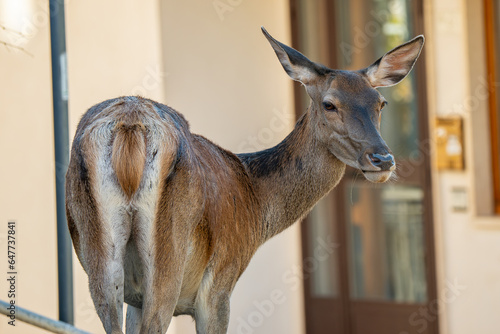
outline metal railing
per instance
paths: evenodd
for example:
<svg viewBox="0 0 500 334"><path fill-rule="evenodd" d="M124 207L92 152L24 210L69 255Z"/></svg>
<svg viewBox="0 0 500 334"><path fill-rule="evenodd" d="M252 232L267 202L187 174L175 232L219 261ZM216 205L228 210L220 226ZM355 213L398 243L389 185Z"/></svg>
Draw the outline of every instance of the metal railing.
<svg viewBox="0 0 500 334"><path fill-rule="evenodd" d="M15 305L15 320L25 322L34 326L44 329L53 333L70 334L91 334L87 332L79 329L78 329L73 326L61 321L54 320ZM13 310L10 303L0 300L0 313L9 316L11 315L11 310Z"/></svg>

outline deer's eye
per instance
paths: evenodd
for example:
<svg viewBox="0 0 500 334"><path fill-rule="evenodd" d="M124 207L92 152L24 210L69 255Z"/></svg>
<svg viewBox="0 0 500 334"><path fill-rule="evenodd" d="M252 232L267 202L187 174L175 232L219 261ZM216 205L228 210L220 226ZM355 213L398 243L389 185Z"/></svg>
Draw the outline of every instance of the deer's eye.
<svg viewBox="0 0 500 334"><path fill-rule="evenodd" d="M388 102L384 100L385 101L382 101L380 110L382 110L388 103Z"/></svg>
<svg viewBox="0 0 500 334"><path fill-rule="evenodd" d="M324 109L331 112L336 112L337 110L336 106L333 103L326 101L322 103Z"/></svg>

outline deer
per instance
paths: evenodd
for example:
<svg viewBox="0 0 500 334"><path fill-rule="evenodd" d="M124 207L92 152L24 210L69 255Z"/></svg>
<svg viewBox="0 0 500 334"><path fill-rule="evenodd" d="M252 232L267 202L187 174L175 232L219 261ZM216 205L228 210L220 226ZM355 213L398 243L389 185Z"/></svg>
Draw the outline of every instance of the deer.
<svg viewBox="0 0 500 334"><path fill-rule="evenodd" d="M294 49L276 40L262 26L262 31L272 47L286 73L304 86L312 101L288 136L276 146L259 152L235 154L222 148L204 137L190 132L189 124L182 114L164 104L138 96L125 96L104 101L91 107L81 118L74 137L66 179L66 210L68 226L76 254L88 277L90 294L106 333L122 333L123 307L127 303L125 333L166 333L173 316L186 315L194 317L197 334L227 333L230 310L230 297L234 288L259 246L304 217L316 203L339 183L347 165L359 170L369 182L381 183L390 179L396 167L394 156L380 134L381 112L387 102L376 88L395 85L406 77L413 67L423 47L424 37L420 35L388 52L368 67L357 71L332 69L310 60Z"/></svg>

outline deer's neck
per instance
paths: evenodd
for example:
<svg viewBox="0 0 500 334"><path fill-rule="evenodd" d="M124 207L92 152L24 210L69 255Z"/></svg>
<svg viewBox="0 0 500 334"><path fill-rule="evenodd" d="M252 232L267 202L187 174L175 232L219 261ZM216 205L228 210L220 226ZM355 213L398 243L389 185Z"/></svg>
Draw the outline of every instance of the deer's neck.
<svg viewBox="0 0 500 334"><path fill-rule="evenodd" d="M313 129L309 119L309 113L306 113L297 123L294 129L281 143L274 147L260 152L238 155L245 165L254 185L254 189L262 204L262 217L261 222L264 235L264 241L279 233L290 226L310 211L315 204L334 187L338 184L343 175L346 165L331 154L325 146L317 142L312 134Z"/></svg>

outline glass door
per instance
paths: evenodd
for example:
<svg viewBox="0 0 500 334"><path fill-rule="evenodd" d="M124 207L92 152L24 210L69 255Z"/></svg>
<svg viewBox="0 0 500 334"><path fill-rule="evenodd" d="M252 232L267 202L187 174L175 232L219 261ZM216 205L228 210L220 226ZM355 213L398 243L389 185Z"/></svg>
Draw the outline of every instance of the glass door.
<svg viewBox="0 0 500 334"><path fill-rule="evenodd" d="M400 185L393 185L386 187L373 187L364 183L357 183L351 187L352 197L347 209L349 226L349 257L351 285L351 298L358 300L391 301L402 303L424 303L427 299L427 284L425 276L423 222L423 192L419 187Z"/></svg>
<svg viewBox="0 0 500 334"><path fill-rule="evenodd" d="M344 250L340 247L342 242L336 226L332 223L335 219L336 207L331 203L335 203L335 193L331 193L318 203L303 226L303 234L308 236L303 238L304 260L303 267L306 298L307 333L327 334L336 333L347 333L348 323L345 318L347 314L344 303L348 292L342 288L345 284L339 270L342 265L339 261L343 258L339 254Z"/></svg>
<svg viewBox="0 0 500 334"><path fill-rule="evenodd" d="M356 170L348 167L344 179L334 191L319 203L303 224L304 281L307 334L338 333L375 334L438 333L435 277L430 175L428 148L424 144L428 142L424 73L425 59L421 57L410 76L396 86L379 90L389 102L383 112L381 127L382 136L394 153L398 166L396 180L383 184L371 184ZM321 62L330 67L344 69L360 69L366 67L388 51L422 32L422 1L404 0L292 0L292 26L295 19L299 29L295 28L294 44L313 60ZM313 257L316 247L327 238L337 245L329 258L316 263L315 267L307 266L307 259ZM299 111L303 111L310 100L302 94L297 100ZM423 309L427 317L422 316Z"/></svg>

